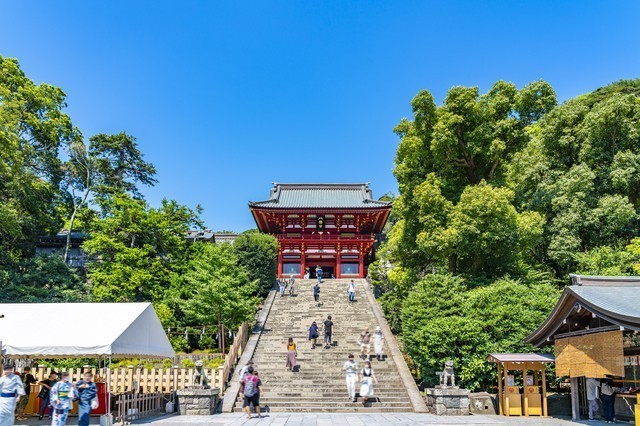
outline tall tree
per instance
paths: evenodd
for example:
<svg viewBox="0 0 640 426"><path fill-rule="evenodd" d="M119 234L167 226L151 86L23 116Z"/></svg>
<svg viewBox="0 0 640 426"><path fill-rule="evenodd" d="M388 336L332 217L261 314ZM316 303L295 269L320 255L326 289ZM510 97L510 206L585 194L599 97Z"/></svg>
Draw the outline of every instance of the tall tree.
<svg viewBox="0 0 640 426"><path fill-rule="evenodd" d="M11 262L32 253L37 237L43 233L56 232L60 227L62 218L60 214L58 184L61 177L61 164L58 152L64 144L77 140L81 133L73 126L69 116L62 111L66 107L64 91L45 83L37 85L24 74L16 60L0 56L0 263Z"/></svg>

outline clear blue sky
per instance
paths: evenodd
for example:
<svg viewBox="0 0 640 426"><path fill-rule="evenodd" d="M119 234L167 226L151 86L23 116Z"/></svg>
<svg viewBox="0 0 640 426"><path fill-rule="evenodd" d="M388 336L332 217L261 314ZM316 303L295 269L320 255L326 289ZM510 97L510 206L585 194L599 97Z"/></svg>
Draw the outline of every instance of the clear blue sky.
<svg viewBox="0 0 640 426"><path fill-rule="evenodd" d="M202 204L207 227L241 231L254 226L246 202L266 198L272 182L346 182L371 181L375 196L397 189L392 173L394 151L398 142L391 129L401 118L410 115L409 101L420 89L430 89L439 103L452 85L473 85L485 90L499 78L521 85L542 78L551 83L562 100L620 79L640 77L640 2L636 1L359 1L74 1L3 0L0 4L0 55L18 58L30 78L62 87L68 95L68 112L86 136L101 132L126 131L137 137L146 158L157 165L159 184L144 191L153 206L164 196L191 206Z"/></svg>

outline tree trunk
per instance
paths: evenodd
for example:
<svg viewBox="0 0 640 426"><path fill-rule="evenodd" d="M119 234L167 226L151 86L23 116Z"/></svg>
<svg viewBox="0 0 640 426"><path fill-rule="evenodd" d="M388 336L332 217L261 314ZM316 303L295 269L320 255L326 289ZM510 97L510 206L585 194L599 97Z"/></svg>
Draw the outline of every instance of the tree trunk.
<svg viewBox="0 0 640 426"><path fill-rule="evenodd" d="M449 256L448 261L448 267L449 273L454 274L456 274L457 264L457 255L458 254L454 253Z"/></svg>
<svg viewBox="0 0 640 426"><path fill-rule="evenodd" d="M70 245L71 234L75 220L76 215L80 205L75 205L74 208L73 212L70 219L69 228L66 240L64 252L63 257L63 261L66 265L67 262Z"/></svg>

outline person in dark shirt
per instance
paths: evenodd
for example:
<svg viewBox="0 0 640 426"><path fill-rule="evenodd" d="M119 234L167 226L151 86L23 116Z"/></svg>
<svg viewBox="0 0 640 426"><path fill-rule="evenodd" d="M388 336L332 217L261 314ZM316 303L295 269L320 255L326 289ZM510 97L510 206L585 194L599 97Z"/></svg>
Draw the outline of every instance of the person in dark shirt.
<svg viewBox="0 0 640 426"><path fill-rule="evenodd" d="M319 333L317 323L314 321L310 327L309 330L309 341L310 339L312 345L311 349L315 349L317 342L317 338L319 337Z"/></svg>
<svg viewBox="0 0 640 426"><path fill-rule="evenodd" d="M20 400L16 412L16 418L19 420L25 420L24 413L25 408L28 403L29 398L31 389L31 384L36 383L35 377L30 373L31 369L30 367L24 367L23 372L21 379L22 379L24 385L25 395Z"/></svg>
<svg viewBox="0 0 640 426"><path fill-rule="evenodd" d="M317 282L314 286L313 290L314 300L316 304L316 306L320 307L319 298L320 288L318 283Z"/></svg>
<svg viewBox="0 0 640 426"><path fill-rule="evenodd" d="M325 348L329 348L331 346L332 342L332 335L334 323L332 322L332 318L330 314L324 322L324 346Z"/></svg>
<svg viewBox="0 0 640 426"><path fill-rule="evenodd" d="M53 407L49 405L50 399L50 391L53 386L57 381L57 372L51 372L48 378L39 382L43 390L46 390L46 392L42 392L37 396L42 399L42 404L40 410L39 417L41 421L48 406L49 408L49 418L52 418Z"/></svg>

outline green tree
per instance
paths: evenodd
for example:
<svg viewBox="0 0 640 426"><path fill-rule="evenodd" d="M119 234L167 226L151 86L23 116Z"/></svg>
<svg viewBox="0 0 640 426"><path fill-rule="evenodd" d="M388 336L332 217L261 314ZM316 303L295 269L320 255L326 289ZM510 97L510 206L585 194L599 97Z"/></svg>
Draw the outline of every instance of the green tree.
<svg viewBox="0 0 640 426"><path fill-rule="evenodd" d="M20 261L16 268L0 271L0 286L2 290L0 294L0 301L17 303L36 302L83 302L89 300L90 293L84 280L58 256L36 256L31 258Z"/></svg>
<svg viewBox="0 0 640 426"><path fill-rule="evenodd" d="M529 351L533 349L523 343L523 339L542 322L559 296L559 290L544 275L535 274L523 281L516 281L506 278L482 287L469 288L462 279L447 275L430 275L425 277L408 296L402 310L402 339L405 351L409 354L418 367L421 380L427 385L434 385L437 380L435 372L440 370L448 358L454 361L459 381L466 387L472 390L486 389L495 379L495 368L486 361L487 353Z"/></svg>
<svg viewBox="0 0 640 426"><path fill-rule="evenodd" d="M57 207L60 200L58 186L61 176L61 162L58 155L62 146L80 138L79 132L72 124L70 117L62 111L66 105L64 91L45 83L37 85L26 76L15 59L0 57L0 263L8 267L21 258L32 254L38 236L44 233L57 232L62 222L61 212Z"/></svg>
<svg viewBox="0 0 640 426"><path fill-rule="evenodd" d="M264 295L270 291L274 285L277 272L277 241L275 237L252 230L243 233L232 243L233 250L238 259L238 264L247 271L251 280L257 280L258 284L256 288L257 294Z"/></svg>
<svg viewBox="0 0 640 426"><path fill-rule="evenodd" d="M239 260L230 244L202 244L198 255L191 259L185 276L185 280L189 287L189 297L185 302L184 311L193 324L217 326L218 330L222 330L223 324L226 329L236 330L242 322L251 320L255 312L257 300L253 295L256 290L257 282L250 279L248 271L238 265Z"/></svg>
<svg viewBox="0 0 640 426"><path fill-rule="evenodd" d="M83 249L96 260L88 265L88 276L93 286L93 295L97 301L155 301L163 298L166 290L177 274L181 273L187 261L188 250L185 236L188 229L199 224L198 211L194 211L173 201L163 200L160 208L149 208L145 202L123 194L116 194L111 199L109 206L109 215L103 219L97 220L92 224L91 237L83 245Z"/></svg>

